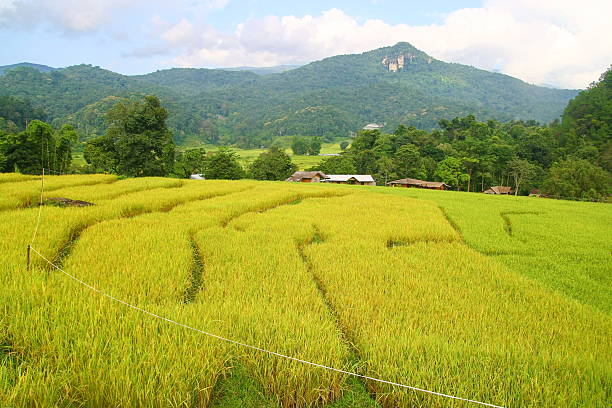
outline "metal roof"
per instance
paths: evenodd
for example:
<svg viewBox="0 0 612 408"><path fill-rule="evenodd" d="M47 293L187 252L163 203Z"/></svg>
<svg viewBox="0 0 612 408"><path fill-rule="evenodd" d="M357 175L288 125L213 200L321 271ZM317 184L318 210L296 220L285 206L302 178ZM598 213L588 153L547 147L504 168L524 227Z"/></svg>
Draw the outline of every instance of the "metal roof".
<svg viewBox="0 0 612 408"><path fill-rule="evenodd" d="M326 181L335 182L333 181L340 182L347 181L352 178L359 182L375 182L375 181L371 175L327 175Z"/></svg>

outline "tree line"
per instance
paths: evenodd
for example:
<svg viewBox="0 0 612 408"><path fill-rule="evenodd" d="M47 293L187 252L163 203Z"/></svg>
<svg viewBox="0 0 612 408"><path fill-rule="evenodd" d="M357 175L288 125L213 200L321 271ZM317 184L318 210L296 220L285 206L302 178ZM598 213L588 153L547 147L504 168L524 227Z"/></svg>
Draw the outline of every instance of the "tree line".
<svg viewBox="0 0 612 408"><path fill-rule="evenodd" d="M601 199L610 195L612 160L612 75L610 68L601 78L569 103L560 119L544 126L534 121L480 122L472 115L439 121L439 129L428 131L400 125L390 134L376 130L359 132L348 147L344 144L342 154L324 159L320 165L312 169L332 174L372 174L382 186L390 180L407 177L443 182L458 190L481 191L492 185L506 185L514 187L519 195L535 189L549 195L583 199ZM166 124L168 113L156 96L149 95L139 99L121 99L106 112L106 133L87 142L84 153L88 172L109 172L133 177L146 176L163 176L186 177L195 173L204 173L206 178L238 179L247 177L281 181L297 169L282 149L273 146L245 169L240 165L237 154L228 148L220 148L214 152L207 152L202 148L183 150L178 149ZM4 127L0 127L0 170L39 173L43 167L68 171L70 167L71 153L77 138L75 130L68 124L57 130L37 119L27 122L26 118L44 117L44 112L35 111L25 102L0 98L0 112L17 120L4 120ZM322 140L317 137L293 137L291 146L295 154L319 154Z"/></svg>
<svg viewBox="0 0 612 408"><path fill-rule="evenodd" d="M457 190L470 191L482 191L493 185L513 186L518 194L527 194L533 189L552 196L594 200L602 199L611 195L612 148L612 72L610 68L599 80L568 103L561 119L544 126L534 121L512 121L505 123L494 121L480 122L472 115L439 122L439 129L429 132L401 125L391 134L384 134L377 130L359 132L347 150L340 156L327 158L315 169L332 174L373 174L380 185L398 178L411 178L445 182Z"/></svg>

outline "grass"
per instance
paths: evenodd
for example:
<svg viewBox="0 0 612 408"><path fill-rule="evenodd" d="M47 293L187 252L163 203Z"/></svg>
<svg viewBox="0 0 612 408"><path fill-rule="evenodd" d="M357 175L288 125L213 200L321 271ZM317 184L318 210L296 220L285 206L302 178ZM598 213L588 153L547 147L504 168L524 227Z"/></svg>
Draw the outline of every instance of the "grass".
<svg viewBox="0 0 612 408"><path fill-rule="evenodd" d="M298 166L298 170L304 170L318 165L325 157L323 156L315 156L293 155L291 148L286 148L285 152L290 155L293 162ZM266 149L239 149L233 149L240 157L240 164L246 168L251 163L262 153L266 151ZM323 143L320 154L330 154L339 153L342 151L338 142L332 143ZM82 166L87 165L82 153L75 153L73 156L73 165ZM214 151L219 147L214 145L204 145L206 151ZM9 181L9 179L0 177L0 182ZM25 177L27 176L15 175L7 177Z"/></svg>
<svg viewBox="0 0 612 408"><path fill-rule="evenodd" d="M291 158L294 163L298 166L298 170L304 170L318 165L326 156L316 156L296 155L292 154L292 149L288 148L284 150ZM245 168L251 163L262 153L266 151L266 149L233 149L240 157L240 162ZM340 153L341 149L338 142L332 143L323 143L320 154L329 154ZM216 150L217 146L210 146L206 145L206 151L212 151Z"/></svg>
<svg viewBox="0 0 612 408"><path fill-rule="evenodd" d="M200 181L161 179L117 179L94 176L55 176L44 180L52 189L48 194L95 202L95 206L79 208L44 206L35 248L49 258L60 260L65 270L105 292L150 311L197 328L302 359L431 390L505 406L604 407L610 402L612 385L610 247L612 217L607 205L410 189L243 181ZM146 316L84 288L36 258L30 273L25 269L24 256L39 209L26 206L40 180L23 180L11 174L0 186L7 201L16 203L0 209L0 254L0 397L0 406L47 406L306 407L466 407L470 404L362 380L245 349Z"/></svg>

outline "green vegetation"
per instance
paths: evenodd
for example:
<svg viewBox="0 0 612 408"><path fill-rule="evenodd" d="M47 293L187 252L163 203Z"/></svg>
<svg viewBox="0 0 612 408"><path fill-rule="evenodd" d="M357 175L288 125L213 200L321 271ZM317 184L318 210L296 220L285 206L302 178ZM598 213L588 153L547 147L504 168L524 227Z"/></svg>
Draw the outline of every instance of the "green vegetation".
<svg viewBox="0 0 612 408"><path fill-rule="evenodd" d="M317 155L321 152L322 140L317 137L308 138L295 136L292 141L291 146L294 155Z"/></svg>
<svg viewBox="0 0 612 408"><path fill-rule="evenodd" d="M236 153L230 149L222 147L209 155L206 160L205 174L207 179L223 179L234 180L241 179L246 177L246 173L238 161L238 157Z"/></svg>
<svg viewBox="0 0 612 408"><path fill-rule="evenodd" d="M3 135L0 131L0 172L18 171L25 174L40 174L43 168L53 169L60 174L69 172L71 163L73 146L77 141L77 134L71 125L65 125L57 131L47 124L38 120L32 120L24 131L14 134Z"/></svg>
<svg viewBox="0 0 612 408"><path fill-rule="evenodd" d="M610 213L606 204L411 189L241 181L206 181L147 178L118 180L115 176L63 176L46 178L47 197L68 197L96 203L89 207L44 206L34 248L73 275L111 295L152 312L193 327L306 360L427 389L504 406L573 407L605 407L611 399L612 282L609 272ZM229 344L139 313L81 286L34 255L31 271L26 270L24 248L31 240L39 209L27 206L36 200L39 177L0 174L0 196L9 199L0 212L0 234L12 238L0 241L4 261L0 265L0 406L136 406L401 407L467 407L471 404L358 379Z"/></svg>
<svg viewBox="0 0 612 408"><path fill-rule="evenodd" d="M281 73L259 76L251 72L198 69L172 69L139 76L125 76L95 67L83 65L45 72L25 66L7 70L0 77L0 94L30 100L33 107L44 109L55 128L65 123L72 124L79 132L82 142L105 133L104 112L111 102L149 94L156 94L169 112L168 123L177 144L184 144L193 139L208 143L231 145L247 148L269 146L276 137L289 135L316 136L328 141L347 137L371 121L386 122L389 130L402 124L428 130L437 126L439 120L474 114L480 120L495 119L501 121L520 119L548 122L558 118L568 100L576 95L577 91L548 89L531 85L510 77L457 64L448 64L430 57L405 42L358 55L337 56ZM390 72L382 62L384 58L396 58L403 55L408 63L398 72Z"/></svg>
<svg viewBox="0 0 612 408"><path fill-rule="evenodd" d="M517 195L536 190L549 196L586 200L605 200L611 195L612 145L609 135L612 130L612 69L567 105L561 119L544 126L533 120L501 122L497 120L479 121L473 114L448 120L440 110L436 115L440 129L428 131L401 124L391 134L378 131L359 131L350 144L337 134L348 134L353 125L330 131L340 121L347 124L348 111L341 112L342 103L301 107L280 97L270 104L261 99L255 87L269 86L276 91L297 88L292 97L314 89L338 90L325 96L332 101L359 79L375 88L381 78L396 76L399 86L416 78L429 85L429 90L440 90L426 77L437 70L449 70L449 65L434 60L406 43L356 56L335 57L280 74L262 77L246 72L183 70L160 71L152 75L150 84L145 75L136 80L86 66L45 73L26 67L10 70L0 77L0 91L4 82L10 92L20 94L18 82L32 84L34 93L24 95L32 97L43 91L45 101L61 92L70 95L86 82L89 71L94 70L101 88L94 87L77 95L84 99L93 99L104 89L121 90L122 97L110 95L89 104L69 116L81 125L86 122L86 138L104 130L104 135L87 139L84 156L89 165L75 170L83 172L105 171L128 176L175 176L183 178L194 172L204 173L210 178L242 178L247 176L246 168L256 179L280 179L294 167L283 155L281 162L270 159L262 146L276 146L279 150L290 146L297 169L314 169L337 174L372 174L380 185L397 178L413 178L444 182L456 190L481 191L492 185L512 185ZM62 172L69 171L79 130L54 119L55 128L36 120L26 130L19 132L31 118L45 115L28 100L8 95L0 98L0 170L38 173L43 166ZM136 96L131 90L139 88L130 81L136 81L142 87L161 91L161 99L179 101L179 93L158 87L169 83L185 92L189 89L201 96L189 100L211 102L205 118L177 102L171 116L156 96ZM190 145L201 146L194 134L176 126L176 120L188 127L197 122L209 142L242 146L260 146L260 149L242 149L244 155L226 149L221 153L181 150L175 158L175 142L189 141ZM454 74L462 80L449 81L450 73L442 75L466 101L472 98L463 88L477 88L475 71L459 66ZM342 157L319 158L325 140L343 140L334 152L343 151ZM381 62L389 58L405 58L405 66L397 72L389 72ZM74 109L50 100L44 105L55 117ZM292 116L285 110L282 117L272 118L266 110L279 102L286 109L297 109ZM528 100L516 87L528 86L505 76L503 94L510 89ZM328 75L343 63L353 75L349 78ZM478 86L489 83L494 74L484 75ZM249 116L231 109L248 106ZM219 101L214 92L230 92ZM504 94L504 104L514 99ZM248 96L241 97L241 92L251 89ZM387 106L390 115L395 111Z"/></svg>
<svg viewBox="0 0 612 408"><path fill-rule="evenodd" d="M11 96L0 96L0 132L13 133L24 130L30 121L35 120L40 120L44 122L46 115L42 108L33 108L30 101L26 99L22 99Z"/></svg>
<svg viewBox="0 0 612 408"><path fill-rule="evenodd" d="M561 122L555 121L548 125L541 125L533 121L512 121L504 124L496 121L479 122L473 115L440 122L440 129L430 132L400 125L393 134L382 133L378 130L360 131L340 157L325 158L316 169L332 174L373 174L380 185L391 179L411 178L441 181L458 190L483 191L493 185L513 186L516 194L526 194L535 188L552 197L585 200L607 200L612 193L612 175L610 171L610 158L612 146L609 135L612 123L612 70L608 70L600 79L568 104Z"/></svg>
<svg viewBox="0 0 612 408"><path fill-rule="evenodd" d="M126 103L120 102L114 105L107 113L108 128L104 136L93 139L88 143L84 153L85 158L95 172L104 171L133 177L166 176L173 171L175 158L175 147L171 133L166 126L167 112L161 105L159 99L154 96L145 96L142 101L138 101Z"/></svg>
<svg viewBox="0 0 612 408"><path fill-rule="evenodd" d="M278 148L273 146L268 151L261 154L249 167L250 176L257 180L284 180L297 170L297 166L293 164L290 157L285 152Z"/></svg>

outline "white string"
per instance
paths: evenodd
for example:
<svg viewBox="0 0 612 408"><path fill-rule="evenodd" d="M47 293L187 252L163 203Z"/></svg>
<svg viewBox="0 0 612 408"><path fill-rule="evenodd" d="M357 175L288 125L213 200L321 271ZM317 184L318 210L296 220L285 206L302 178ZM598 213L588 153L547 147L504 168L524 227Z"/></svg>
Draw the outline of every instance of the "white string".
<svg viewBox="0 0 612 408"><path fill-rule="evenodd" d="M372 377L351 372L304 360L293 357L230 339L192 327L187 325L156 314L126 302L104 292L68 273L53 263L41 254L36 249L31 248L34 252L53 267L75 281L99 294L133 309L167 322L223 341L269 354L297 362L340 373L356 377L390 385L439 396L468 402L490 407L499 408L505 408L500 406L450 395L424 389L393 382Z"/></svg>
<svg viewBox="0 0 612 408"><path fill-rule="evenodd" d="M39 208L36 226L33 234L30 246L31 247L34 243L40 223L42 211L43 204L44 184L44 180L45 170L43 167L42 169L41 184L41 188L39 204Z"/></svg>

